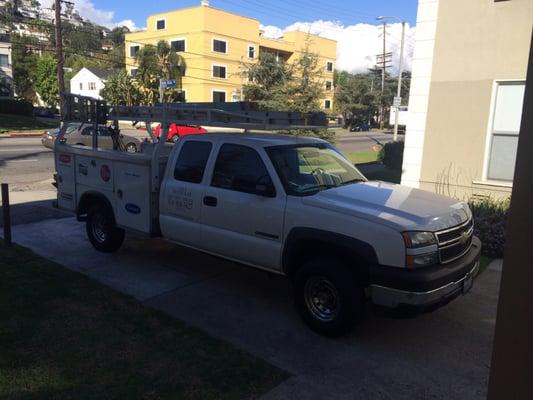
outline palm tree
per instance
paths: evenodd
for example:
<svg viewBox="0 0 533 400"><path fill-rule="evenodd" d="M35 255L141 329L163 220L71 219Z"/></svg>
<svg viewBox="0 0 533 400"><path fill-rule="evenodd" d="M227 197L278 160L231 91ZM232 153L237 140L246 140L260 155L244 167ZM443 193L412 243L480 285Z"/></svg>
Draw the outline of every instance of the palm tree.
<svg viewBox="0 0 533 400"><path fill-rule="evenodd" d="M148 104L154 104L158 98L159 92L159 81L162 79L176 79L176 85L175 89L165 91L163 100L167 102L178 101L182 87L182 78L185 72L186 64L184 58L172 49L166 41L160 40L156 46L150 45L145 46L137 53L136 60L138 67L136 78L138 86L142 96L143 103Z"/></svg>

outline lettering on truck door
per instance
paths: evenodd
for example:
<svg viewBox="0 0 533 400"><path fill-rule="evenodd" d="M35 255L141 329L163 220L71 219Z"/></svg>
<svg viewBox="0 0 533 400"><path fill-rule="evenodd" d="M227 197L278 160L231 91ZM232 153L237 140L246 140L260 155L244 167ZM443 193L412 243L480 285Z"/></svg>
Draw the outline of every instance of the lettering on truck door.
<svg viewBox="0 0 533 400"><path fill-rule="evenodd" d="M212 149L212 143L208 141L196 140L191 140L183 142L177 156L172 158L173 166L164 181L163 188L160 198L160 224L163 235L174 241L196 247L201 247L201 222L202 200L205 188L204 175L208 159Z"/></svg>

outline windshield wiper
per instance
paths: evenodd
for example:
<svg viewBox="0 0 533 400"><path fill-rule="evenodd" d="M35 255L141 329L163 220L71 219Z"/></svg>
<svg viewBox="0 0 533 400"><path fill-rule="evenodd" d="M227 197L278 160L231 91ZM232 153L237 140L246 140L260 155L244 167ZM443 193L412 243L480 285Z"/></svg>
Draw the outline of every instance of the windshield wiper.
<svg viewBox="0 0 533 400"><path fill-rule="evenodd" d="M356 179L352 179L347 181L342 182L341 185L345 185L353 183L363 182L366 180L359 178L354 178Z"/></svg>

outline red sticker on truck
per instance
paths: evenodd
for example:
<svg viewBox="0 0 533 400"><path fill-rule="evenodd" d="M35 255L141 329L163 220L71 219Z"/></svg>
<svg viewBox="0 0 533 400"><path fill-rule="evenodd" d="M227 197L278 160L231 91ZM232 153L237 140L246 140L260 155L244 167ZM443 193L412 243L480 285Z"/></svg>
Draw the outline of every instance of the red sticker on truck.
<svg viewBox="0 0 533 400"><path fill-rule="evenodd" d="M101 178L104 182L108 182L109 181L111 177L111 173L110 168L106 165L105 164L101 166L100 173Z"/></svg>

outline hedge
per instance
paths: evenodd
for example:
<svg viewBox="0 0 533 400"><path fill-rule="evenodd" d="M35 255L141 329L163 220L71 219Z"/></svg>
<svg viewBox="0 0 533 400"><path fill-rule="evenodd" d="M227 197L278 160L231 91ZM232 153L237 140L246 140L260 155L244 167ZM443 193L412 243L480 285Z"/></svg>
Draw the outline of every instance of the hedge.
<svg viewBox="0 0 533 400"><path fill-rule="evenodd" d="M33 105L28 102L23 100L7 99L0 99L0 114L9 114L29 116L33 116Z"/></svg>
<svg viewBox="0 0 533 400"><path fill-rule="evenodd" d="M481 200L470 200L469 205L473 214L474 222L474 234L479 237L482 243L482 254L492 258L502 258L504 254L504 250L506 237L506 227L509 211L510 199L504 200L497 200L489 198Z"/></svg>
<svg viewBox="0 0 533 400"><path fill-rule="evenodd" d="M386 167L393 170L397 170L401 171L403 162L404 142L402 141L398 141L394 142L389 142L384 145L381 149L378 155L378 161L382 162Z"/></svg>

